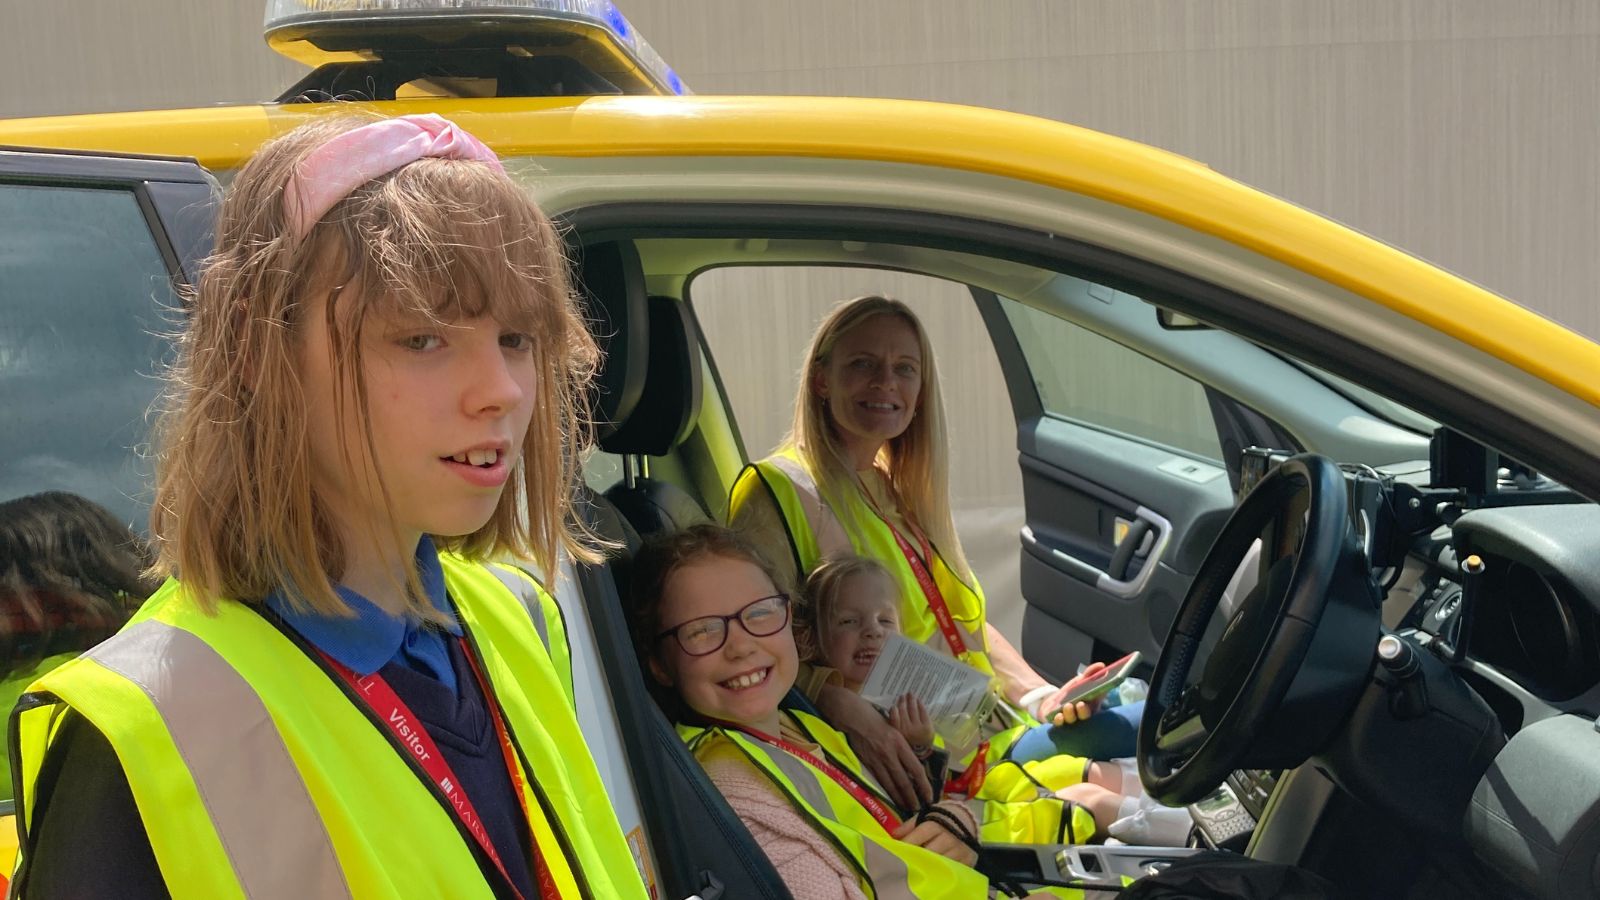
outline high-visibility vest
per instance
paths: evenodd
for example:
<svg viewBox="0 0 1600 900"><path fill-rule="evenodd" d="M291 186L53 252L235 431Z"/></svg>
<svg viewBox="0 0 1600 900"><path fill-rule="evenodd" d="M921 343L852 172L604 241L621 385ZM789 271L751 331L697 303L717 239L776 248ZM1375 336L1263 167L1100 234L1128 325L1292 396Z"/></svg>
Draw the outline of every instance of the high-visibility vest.
<svg viewBox="0 0 1600 900"><path fill-rule="evenodd" d="M951 650L911 565L901 551L891 528L872 509L859 490L851 490L841 497L822 497L815 479L793 449L747 466L736 480L730 496L730 518L734 517L755 491L766 491L779 507L793 545L802 577L827 558L854 553L881 562L897 583L900 600L901 631L908 637L948 654ZM994 674L987 652L985 597L975 578L969 584L954 573L934 546L928 568L946 603L966 650L959 658L983 672Z"/></svg>
<svg viewBox="0 0 1600 900"><path fill-rule="evenodd" d="M720 741L730 742L775 784L796 810L845 855L856 870L864 892L878 900L979 900L988 896L988 879L975 869L922 848L894 838L852 794L831 777L795 755L731 728L679 725L679 732L697 758L707 753ZM791 713L834 763L876 791L842 735L817 719L796 711Z"/></svg>
<svg viewBox="0 0 1600 900"><path fill-rule="evenodd" d="M551 596L546 587L528 572L512 563L490 562L487 567L527 609L540 641L546 649L569 704L575 704L570 646L567 636L565 618L560 604Z"/></svg>
<svg viewBox="0 0 1600 900"><path fill-rule="evenodd" d="M175 898L281 897L493 897L493 890L474 857L471 838L380 728L346 696L344 687L255 610L234 601L220 601L215 616L204 613L176 580L169 580L115 637L39 679L18 706L12 727L20 738L19 812L27 829L41 819L35 796L39 770L64 708L72 707L107 738L121 762L165 883ZM546 613L535 604L552 602L521 572L440 555L446 586L462 625L476 645L493 702L498 701L519 757L531 835L563 898L645 898L643 884L582 735L560 675L536 632Z"/></svg>
<svg viewBox="0 0 1600 900"><path fill-rule="evenodd" d="M730 495L730 519L760 490L776 502L796 554L802 578L826 558L852 554L869 557L884 565L896 583L902 634L947 655L952 652L917 578L889 527L855 489L832 501L822 498L818 485L793 449L747 466L738 477ZM932 545L929 569L967 649L958 658L992 677L994 672L987 653L985 596L975 578L969 583L958 577ZM988 743L987 761L991 767L1003 760L1013 742L1038 723L1030 713L1002 700L1004 724L985 723L984 736ZM833 502L848 506L841 516L832 507Z"/></svg>
<svg viewBox="0 0 1600 900"><path fill-rule="evenodd" d="M1022 763L1008 759L990 765L974 799L980 801L980 839L986 843L1076 844L1086 842L1095 834L1096 826L1092 814L1081 805L1060 799L1054 792L1082 781L1089 760L1058 754L1041 761Z"/></svg>
<svg viewBox="0 0 1600 900"><path fill-rule="evenodd" d="M1093 816L1085 807L1057 798L1055 791L1082 782L1090 760L1059 754L1039 762L1019 763L1013 760L992 760L979 789L968 805L976 808L980 829L978 837L984 843L1074 844L1087 841L1096 831ZM840 762L860 781L877 789L877 784L856 756L845 735L814 716L798 711L789 713L805 735L824 750L829 758Z"/></svg>

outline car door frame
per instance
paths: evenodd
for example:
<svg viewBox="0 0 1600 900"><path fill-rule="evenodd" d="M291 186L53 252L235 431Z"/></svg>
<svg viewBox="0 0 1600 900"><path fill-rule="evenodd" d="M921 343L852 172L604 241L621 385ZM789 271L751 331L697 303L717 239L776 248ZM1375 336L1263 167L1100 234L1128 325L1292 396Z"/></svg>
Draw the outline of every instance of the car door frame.
<svg viewBox="0 0 1600 900"><path fill-rule="evenodd" d="M181 286L198 285L200 270L213 242L216 211L221 196L217 180L194 159L188 158L31 148L0 145L0 183L50 187L126 190L134 196L171 277Z"/></svg>

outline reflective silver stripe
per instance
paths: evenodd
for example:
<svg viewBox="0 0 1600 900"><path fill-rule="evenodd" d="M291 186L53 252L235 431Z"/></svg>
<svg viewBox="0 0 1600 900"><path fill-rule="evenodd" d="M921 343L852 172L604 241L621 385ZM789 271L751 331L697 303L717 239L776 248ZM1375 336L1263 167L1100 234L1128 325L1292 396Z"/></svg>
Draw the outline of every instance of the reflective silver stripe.
<svg viewBox="0 0 1600 900"><path fill-rule="evenodd" d="M909 885L909 870L904 860L877 843L867 840L864 844L865 861L877 900L917 900Z"/></svg>
<svg viewBox="0 0 1600 900"><path fill-rule="evenodd" d="M823 501L814 480L804 467L790 457L774 456L768 460L788 477L801 500L801 508L818 546L819 555L824 559L850 556L856 554L854 548L838 517ZM957 626L970 650L984 648L986 644L983 626L974 630L957 621ZM942 631L937 628L925 639L925 645L946 655L950 655L949 644Z"/></svg>
<svg viewBox="0 0 1600 900"><path fill-rule="evenodd" d="M325 826L284 743L261 699L244 679L210 646L189 632L156 620L144 620L85 654L90 658L141 688L152 701L198 789L202 801L246 897L348 897L352 896Z"/></svg>
<svg viewBox="0 0 1600 900"><path fill-rule="evenodd" d="M483 566L515 596L528 614L547 652L550 650L550 638L548 632L548 624L544 617L541 598L534 584L528 577L508 571L499 565L487 564Z"/></svg>
<svg viewBox="0 0 1600 900"><path fill-rule="evenodd" d="M808 471L797 461L785 456L774 456L768 460L788 477L801 501L801 507L818 548L819 556L824 559L854 555L854 547L847 533L834 512L822 499L816 483Z"/></svg>
<svg viewBox="0 0 1600 900"><path fill-rule="evenodd" d="M750 740L744 743L762 753L799 792L801 801L818 814L835 821L837 816L817 774L810 766L788 753L759 741ZM872 885L874 895L881 900L917 900L909 885L909 869L903 860L885 848L869 839L863 839L865 868Z"/></svg>

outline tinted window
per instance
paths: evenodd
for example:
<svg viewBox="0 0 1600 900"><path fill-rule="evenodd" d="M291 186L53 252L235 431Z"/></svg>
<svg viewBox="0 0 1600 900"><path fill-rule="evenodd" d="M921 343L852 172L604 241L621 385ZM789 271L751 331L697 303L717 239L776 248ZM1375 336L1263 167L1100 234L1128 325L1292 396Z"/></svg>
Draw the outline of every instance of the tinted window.
<svg viewBox="0 0 1600 900"><path fill-rule="evenodd" d="M1064 319L1003 297L1000 302L1014 330L1047 414L1083 422L1220 461L1222 452L1204 388L1200 383L1152 359Z"/></svg>
<svg viewBox="0 0 1600 900"><path fill-rule="evenodd" d="M0 500L48 490L70 491L103 505L119 519L140 528L149 499L149 465L134 454L149 433L146 413L159 388L153 375L167 343L159 335L172 327L166 315L176 304L166 268L135 197L128 191L0 185Z"/></svg>

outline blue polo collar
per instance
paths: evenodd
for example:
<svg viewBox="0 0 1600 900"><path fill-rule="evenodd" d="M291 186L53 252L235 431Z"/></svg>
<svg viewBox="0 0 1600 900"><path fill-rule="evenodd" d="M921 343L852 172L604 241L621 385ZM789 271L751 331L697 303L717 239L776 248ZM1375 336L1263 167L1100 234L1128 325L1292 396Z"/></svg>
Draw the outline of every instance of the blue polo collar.
<svg viewBox="0 0 1600 900"><path fill-rule="evenodd" d="M392 660L421 657L427 660L426 668L436 668L434 657L445 651L438 628L419 623L405 616L391 615L357 592L342 586L335 586L336 593L356 615L352 618L328 617L310 610L296 611L278 591L267 596L266 604L297 632L317 648L359 675L370 675ZM436 609L453 615L448 599L438 552L431 538L425 535L419 542L415 559L418 575L426 596ZM456 637L463 633L458 624L453 624L444 631ZM441 658L446 672L450 669L447 658Z"/></svg>

